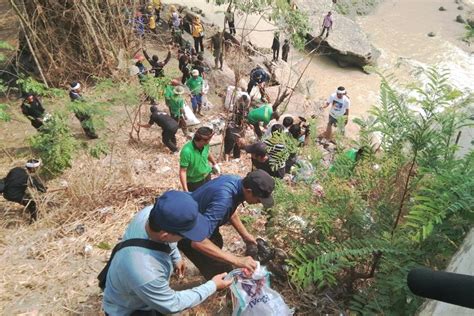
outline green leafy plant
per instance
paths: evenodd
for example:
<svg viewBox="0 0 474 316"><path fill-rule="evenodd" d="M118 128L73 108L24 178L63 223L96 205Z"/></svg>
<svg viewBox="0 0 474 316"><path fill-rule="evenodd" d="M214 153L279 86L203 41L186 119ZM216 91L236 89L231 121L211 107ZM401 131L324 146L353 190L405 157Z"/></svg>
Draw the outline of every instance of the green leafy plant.
<svg viewBox="0 0 474 316"><path fill-rule="evenodd" d="M423 82L396 89L388 78L382 78L380 103L371 112L372 118L355 120L361 128L361 137L355 145L371 147L373 133L380 133L383 151L375 154L371 150L355 164L343 159L345 148L340 142L335 155L336 168L348 171L341 173L318 171L318 183L324 193L313 192L308 188L277 186L275 193L276 204L272 210L269 230L294 248L288 261L291 281L306 292L312 289L314 294L331 289L332 298L358 314L414 314L421 302L407 288L405 280L409 269L420 265L442 269L474 222L473 163L474 155L472 151L462 158L458 158L455 138L459 129L470 125L468 108L472 101L472 96L452 88L448 83L446 72L431 68L421 73ZM299 224L298 230L290 231L291 225L296 220Z"/></svg>
<svg viewBox="0 0 474 316"><path fill-rule="evenodd" d="M21 91L25 93L32 93L41 96L64 96L65 93L64 90L55 88L48 88L42 83L35 80L34 78L25 76L19 76L21 77L15 81L19 86Z"/></svg>
<svg viewBox="0 0 474 316"><path fill-rule="evenodd" d="M71 166L74 154L78 146L76 139L73 136L67 123L67 116L63 113L53 113L50 118L46 121L37 134L30 138L30 142L32 147L39 155L47 172L54 176L62 173L63 171Z"/></svg>
<svg viewBox="0 0 474 316"><path fill-rule="evenodd" d="M0 104L0 121L2 121L7 122L11 120L11 117L9 113L8 112L8 108L9 108L7 104Z"/></svg>
<svg viewBox="0 0 474 316"><path fill-rule="evenodd" d="M106 143L102 141L98 141L94 146L89 149L89 152L91 156L97 159L100 159L102 155L106 155L109 153L110 149L107 143Z"/></svg>

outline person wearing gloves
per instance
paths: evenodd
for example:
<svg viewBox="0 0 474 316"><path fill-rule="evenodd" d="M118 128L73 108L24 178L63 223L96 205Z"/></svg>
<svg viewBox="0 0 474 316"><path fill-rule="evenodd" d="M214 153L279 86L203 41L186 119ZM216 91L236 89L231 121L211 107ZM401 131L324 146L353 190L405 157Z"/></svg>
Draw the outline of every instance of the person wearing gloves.
<svg viewBox="0 0 474 316"><path fill-rule="evenodd" d="M178 250L176 243L184 238L200 243L205 238L200 232L208 227L207 220L199 212L197 203L188 193L177 191L168 191L156 199L155 205L146 207L137 213L126 230L122 240L137 239L144 239L163 244L167 251L153 250L142 247L126 247L117 252L111 261L107 274L103 300L103 308L106 315L116 316L135 315L160 315L177 313L201 303L218 290L226 288L231 284L233 280L224 280L226 273L218 274L204 284L182 291L176 291L170 288L169 279L174 269L181 278L185 272L185 264Z"/></svg>
<svg viewBox="0 0 474 316"><path fill-rule="evenodd" d="M36 174L41 164L40 160L30 159L26 163L24 168L20 167L16 167L10 170L4 180L3 196L6 200L18 203L26 207L26 209L30 214L30 223L37 220L37 206L29 189L45 193L47 189Z"/></svg>
<svg viewBox="0 0 474 316"><path fill-rule="evenodd" d="M200 127L196 132L192 140L186 143L183 147L180 153L180 166L179 175L181 184L184 191L192 192L205 183L211 180L211 172L217 174L221 173L220 167L210 153L210 148L209 144L214 134L213 130L208 127ZM208 164L211 163L212 167Z"/></svg>
<svg viewBox="0 0 474 316"><path fill-rule="evenodd" d="M206 183L192 193L192 197L198 204L199 211L208 223L208 227L202 227L199 233L201 241L193 240L189 238L182 239L178 244L178 248L190 259L208 281L215 273L228 272L234 267L243 268L246 275L251 275L257 267L257 262L250 257L240 257L222 250L223 244L223 238L219 231L220 226L230 223L246 243L257 245L256 239L246 229L236 211L239 205L245 202L252 204L260 203L266 208L272 207L274 203L272 195L275 185L274 179L263 170L249 172L245 178L235 175L223 175Z"/></svg>

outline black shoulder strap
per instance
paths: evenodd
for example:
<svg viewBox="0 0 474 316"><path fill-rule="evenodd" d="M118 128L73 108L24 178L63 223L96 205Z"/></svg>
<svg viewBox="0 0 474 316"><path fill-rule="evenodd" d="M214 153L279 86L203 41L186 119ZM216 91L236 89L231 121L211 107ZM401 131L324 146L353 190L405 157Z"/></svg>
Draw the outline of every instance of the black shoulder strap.
<svg viewBox="0 0 474 316"><path fill-rule="evenodd" d="M113 248L112 253L106 265L97 277L99 281L99 287L103 290L105 289L106 283L107 274L110 267L112 261L116 253L120 250L126 247L132 247L130 246L146 248L151 250L160 251L168 254L172 251L168 244L159 243L148 239L144 239L134 238L135 239L130 239L123 241L119 243Z"/></svg>

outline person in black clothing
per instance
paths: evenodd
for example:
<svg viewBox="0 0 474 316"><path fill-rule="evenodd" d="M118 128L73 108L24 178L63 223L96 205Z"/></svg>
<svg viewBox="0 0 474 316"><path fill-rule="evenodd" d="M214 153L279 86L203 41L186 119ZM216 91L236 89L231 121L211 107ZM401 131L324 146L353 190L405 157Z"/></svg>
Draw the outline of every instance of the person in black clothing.
<svg viewBox="0 0 474 316"><path fill-rule="evenodd" d="M30 214L30 222L37 220L37 206L32 196L28 190L28 188L36 190L44 193L47 189L41 181L35 174L40 165L40 161L33 159L29 159L24 167L18 167L11 169L4 180L4 184L3 195L6 200L18 203L26 207L27 210Z"/></svg>
<svg viewBox="0 0 474 316"><path fill-rule="evenodd" d="M151 113L149 122L146 124L139 124L139 126L146 128L150 128L154 123L162 128L162 140L165 145L170 149L172 153L178 152L179 148L177 146L176 133L179 128L179 124L170 116L164 112L160 112L156 106L157 105L152 105L150 108Z"/></svg>
<svg viewBox="0 0 474 316"><path fill-rule="evenodd" d="M277 33L274 34L273 42L271 48L273 52L273 61L278 61L280 48L279 34Z"/></svg>
<svg viewBox="0 0 474 316"><path fill-rule="evenodd" d="M283 59L286 63L287 62L288 56L290 49L289 40L287 39L285 39L284 44L282 47L282 61Z"/></svg>
<svg viewBox="0 0 474 316"><path fill-rule="evenodd" d="M233 159L239 159L241 155L241 150L238 145L238 141L242 136L242 127L238 126L233 122L229 122L225 132L224 142L224 146L225 160L228 161L232 152Z"/></svg>
<svg viewBox="0 0 474 316"><path fill-rule="evenodd" d="M182 84L185 84L186 80L190 77L190 69L189 65L190 59L190 55L185 52L183 52L181 56L179 58L179 66L178 64L179 69L182 73L182 78L181 80Z"/></svg>
<svg viewBox="0 0 474 316"><path fill-rule="evenodd" d="M92 125L91 118L89 114L85 113L79 109L74 109L74 113L76 117L80 122L83 129L87 137L91 139L97 139L98 135L96 134L93 126ZM81 85L77 82L72 82L70 85L70 90L69 94L71 102L84 102L82 95L80 93Z"/></svg>
<svg viewBox="0 0 474 316"><path fill-rule="evenodd" d="M204 58L202 54L198 54L197 58L193 62L193 64L192 69L196 69L199 71L199 75L205 79L206 78L206 74L208 73L210 68L209 68L208 64L204 61Z"/></svg>
<svg viewBox="0 0 474 316"><path fill-rule="evenodd" d="M251 91L254 86L263 82L268 82L270 79L270 75L263 69L259 66L258 66L252 70L250 74L250 78L247 89L247 93L251 94L250 93Z"/></svg>
<svg viewBox="0 0 474 316"><path fill-rule="evenodd" d="M158 77L164 77L164 68L169 61L171 57L171 47L169 47L167 56L164 61L159 61L159 59L157 55L153 55L150 59L150 57L144 48L143 51L144 56L150 64L151 66L151 71L154 72L155 78Z"/></svg>
<svg viewBox="0 0 474 316"><path fill-rule="evenodd" d="M45 113L45 110L39 100L36 96L32 94L28 94L24 100L21 106L22 113L30 120L31 124L35 129L39 129L43 124L43 117Z"/></svg>
<svg viewBox="0 0 474 316"><path fill-rule="evenodd" d="M253 170L258 169L264 170L273 177L276 177L282 179L285 174L285 168L284 166L275 170L272 167L270 163L270 158L267 151L267 145L262 142L258 142L253 144L242 147L246 152L251 154L251 157Z"/></svg>

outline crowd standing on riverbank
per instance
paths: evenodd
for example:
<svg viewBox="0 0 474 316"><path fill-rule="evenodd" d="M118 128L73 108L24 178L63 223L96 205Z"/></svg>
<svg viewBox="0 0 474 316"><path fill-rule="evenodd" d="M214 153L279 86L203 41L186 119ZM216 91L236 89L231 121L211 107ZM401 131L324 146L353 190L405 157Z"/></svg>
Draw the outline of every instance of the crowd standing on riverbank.
<svg viewBox="0 0 474 316"><path fill-rule="evenodd" d="M240 220L237 210L241 203L261 204L266 208L272 207L275 178L283 179L297 161L296 152L283 159L281 154L286 150L285 137L300 146L312 146L309 141L310 123L304 116L281 115L276 103L272 104L266 89L272 76L259 65L248 74L248 88L233 87L232 93L226 96L227 118L223 135L225 161L241 159L241 150L251 155L252 167L245 177L223 175L219 161L221 157L214 157L209 144L217 132L205 123L191 134L187 122L205 118L206 95L212 87L207 79L210 71L223 71L226 43L225 30L208 31L198 16L187 22L174 5L170 6L167 14L163 18L161 0L146 1L136 12L129 12L127 22L134 25L136 36L143 41L147 35L160 36L159 28L168 27L172 40L163 61L155 53L151 57L144 44L134 55L134 73L141 85L151 78L164 78L174 50L178 54L178 69L183 75L169 81L164 90L164 106L148 95L146 99L151 103L148 123L137 122L136 127L150 128L155 124L162 129L161 139L172 154L179 153L179 180L183 191L169 191L158 197L153 205L144 208L136 215L126 230L122 241L113 253L103 277L104 287L103 307L106 315L160 315L166 313L175 313L199 304L216 291L228 287L231 282L223 277L235 266L250 274L258 267L256 261L250 256L240 257L221 249L224 242L218 228L228 222L232 225L246 244L257 245L256 238L250 234ZM29 160L24 168L16 168L10 171L2 184L3 197L26 206L32 221L37 220L37 207L29 189L46 193L46 188L34 174L41 163L37 160ZM321 137L331 140L333 126L347 123L350 101L343 86L327 99L324 107L331 107L326 131ZM185 291L173 291L169 286L169 279L173 271L183 276L185 268L179 251L183 252L196 266L207 281L201 285ZM86 100L82 93L82 83L75 81L70 83L69 95L75 115L88 139L99 138L91 114L80 107ZM26 95L21 107L22 113L29 119L33 127L40 132L47 118L46 111L36 94ZM275 33L272 46L273 62L287 62L290 49L290 41L286 38L281 46L279 33ZM236 35L235 17L231 6L224 12L229 36ZM213 70L204 60L206 38L209 38L215 63ZM323 21L323 32L328 36L332 26L331 11ZM180 128L189 139L180 149L175 136ZM246 130L253 130L255 140L251 142L246 139ZM184 38L186 30L192 36L194 46Z"/></svg>

